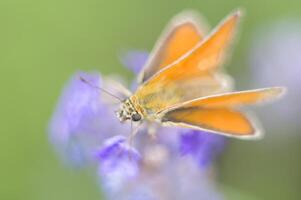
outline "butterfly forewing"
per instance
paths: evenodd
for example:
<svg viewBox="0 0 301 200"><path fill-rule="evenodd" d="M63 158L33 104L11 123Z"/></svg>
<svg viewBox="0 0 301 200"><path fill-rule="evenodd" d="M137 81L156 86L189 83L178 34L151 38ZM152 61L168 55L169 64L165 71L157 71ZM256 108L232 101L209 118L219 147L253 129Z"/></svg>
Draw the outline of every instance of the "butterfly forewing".
<svg viewBox="0 0 301 200"><path fill-rule="evenodd" d="M256 104L267 101L272 100L282 95L284 91L285 91L283 87L273 87L271 88L266 88L250 90L234 92L227 93L204 97L198 99L194 99L185 103L181 104L181 107L197 107L207 108L230 107L237 107L243 105Z"/></svg>
<svg viewBox="0 0 301 200"><path fill-rule="evenodd" d="M203 39L204 27L201 23L198 16L194 13L190 13L184 12L173 18L167 28L162 35L155 46L144 68L139 76L139 82L144 82L147 80L160 70L172 63L182 56L194 47L198 43Z"/></svg>

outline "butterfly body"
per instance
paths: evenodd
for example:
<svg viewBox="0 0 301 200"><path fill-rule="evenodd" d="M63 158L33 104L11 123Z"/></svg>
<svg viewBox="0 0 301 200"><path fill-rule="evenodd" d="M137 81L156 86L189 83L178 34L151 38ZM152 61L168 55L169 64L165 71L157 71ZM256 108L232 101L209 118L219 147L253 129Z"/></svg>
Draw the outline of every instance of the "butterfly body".
<svg viewBox="0 0 301 200"><path fill-rule="evenodd" d="M240 16L239 10L228 17L210 34L204 38L202 27L197 19L190 14L185 13L175 17L170 24L168 29L158 42L141 72L138 77L139 87L130 97L123 101L117 114L121 122L129 120L137 122L147 121L160 123L162 125L185 127L240 138L255 138L260 136L261 131L258 125L250 115L240 109L241 106L258 103L276 98L283 94L284 88L280 87L274 87L236 92L232 92L232 80L220 66L224 62L225 51L228 47L234 35Z"/></svg>

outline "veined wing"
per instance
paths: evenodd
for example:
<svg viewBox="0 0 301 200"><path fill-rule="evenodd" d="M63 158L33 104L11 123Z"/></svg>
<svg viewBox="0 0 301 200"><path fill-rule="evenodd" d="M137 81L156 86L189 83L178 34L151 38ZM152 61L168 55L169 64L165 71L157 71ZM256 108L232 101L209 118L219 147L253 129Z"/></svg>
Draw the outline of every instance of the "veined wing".
<svg viewBox="0 0 301 200"><path fill-rule="evenodd" d="M228 17L209 37L196 45L192 50L172 64L158 72L141 86L137 90L133 97L149 114L153 114L159 112L177 104L196 98L221 92L226 90L230 79L222 73L217 72L218 67L222 62L225 51L229 44L233 36L239 17L239 12L237 12Z"/></svg>
<svg viewBox="0 0 301 200"><path fill-rule="evenodd" d="M232 92L214 95L191 100L181 104L181 107L196 107L209 108L232 107L236 107L253 104L263 103L267 101L275 99L275 98L280 96L284 93L285 89L282 87L271 87L269 88L264 88L251 90ZM179 106L174 106L177 107ZM174 108L169 108L172 109Z"/></svg>
<svg viewBox="0 0 301 200"><path fill-rule="evenodd" d="M172 63L182 56L190 50L203 39L203 37L205 26L201 24L200 16L193 12L183 12L173 18L160 38L157 42L148 60L143 69L138 77L138 80L141 84L147 80L160 70Z"/></svg>
<svg viewBox="0 0 301 200"><path fill-rule="evenodd" d="M160 113L161 122L164 124L178 126L187 127L214 133L235 137L250 138L258 137L260 134L260 130L257 125L251 117L236 109L240 106L262 102L274 99L282 94L283 94L283 88L276 87L274 88L269 88L232 93L217 95L205 98L198 99L187 102L182 105Z"/></svg>

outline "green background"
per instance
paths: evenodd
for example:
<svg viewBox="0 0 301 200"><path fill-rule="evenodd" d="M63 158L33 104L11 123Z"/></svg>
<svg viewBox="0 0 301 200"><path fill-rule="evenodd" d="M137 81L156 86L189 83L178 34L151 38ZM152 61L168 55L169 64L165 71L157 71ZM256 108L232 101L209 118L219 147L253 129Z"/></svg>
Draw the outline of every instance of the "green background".
<svg viewBox="0 0 301 200"><path fill-rule="evenodd" d="M211 0L172 0L127 1L77 0L0 0L0 86L1 90L0 111L0 199L17 200L54 200L101 199L101 193L96 183L96 177L92 170L77 171L65 167L60 161L49 143L47 133L47 124L63 85L76 70L99 70L104 74L119 73L130 78L131 74L122 67L117 56L120 51L126 49L143 49L150 50L164 26L172 16L189 7L199 11L214 25L235 8L242 7L247 13L243 21L240 39L237 43L231 63L227 70L238 80L248 77L246 59L251 37L256 27L289 16L301 18L301 0L278 1L274 0L223 1ZM300 137L276 138L267 131L267 138L257 142L231 140L229 147L219 162L219 182L229 199L301 199L301 159Z"/></svg>

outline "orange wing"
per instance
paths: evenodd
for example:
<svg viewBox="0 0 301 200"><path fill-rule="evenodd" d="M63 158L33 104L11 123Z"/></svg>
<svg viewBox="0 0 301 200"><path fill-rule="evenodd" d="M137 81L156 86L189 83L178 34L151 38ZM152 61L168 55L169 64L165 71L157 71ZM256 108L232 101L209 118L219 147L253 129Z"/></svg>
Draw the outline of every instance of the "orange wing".
<svg viewBox="0 0 301 200"><path fill-rule="evenodd" d="M178 15L172 19L166 30L160 38L156 44L144 68L138 78L140 83L144 82L147 80L157 72L170 64L182 56L194 47L198 43L203 39L203 32L205 28L201 24L198 16L194 13L188 12L190 13L185 12Z"/></svg>
<svg viewBox="0 0 301 200"><path fill-rule="evenodd" d="M251 119L244 114L238 111L232 109L226 108L197 108L188 108L178 109L168 112L162 119L162 123L169 125L185 127L200 130L204 130L208 132L231 136L246 136L248 137L253 136L257 136L260 134L257 126L253 123Z"/></svg>
<svg viewBox="0 0 301 200"><path fill-rule="evenodd" d="M255 123L245 114L235 110L235 107L243 105L252 104L274 99L283 93L283 88L276 87L274 88L269 88L254 90L224 94L193 100L171 109L160 114L162 123L193 128L230 136L238 136L251 137L258 136L259 131Z"/></svg>
<svg viewBox="0 0 301 200"><path fill-rule="evenodd" d="M272 87L270 88L266 88L251 90L227 93L210 96L204 97L186 102L181 105L181 107L196 107L209 108L230 107L237 107L242 105L255 104L267 101L273 99L280 96L284 93L285 89L282 87Z"/></svg>
<svg viewBox="0 0 301 200"><path fill-rule="evenodd" d="M133 98L137 100L140 105L146 109L148 113L156 113L175 105L192 99L225 91L229 82L229 78L222 73L216 72L217 68L222 62L224 53L230 42L237 24L239 17L239 11L229 17L205 40L199 43L187 54L160 71L142 85L138 89Z"/></svg>

